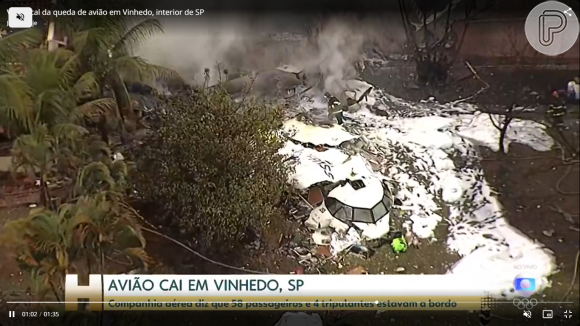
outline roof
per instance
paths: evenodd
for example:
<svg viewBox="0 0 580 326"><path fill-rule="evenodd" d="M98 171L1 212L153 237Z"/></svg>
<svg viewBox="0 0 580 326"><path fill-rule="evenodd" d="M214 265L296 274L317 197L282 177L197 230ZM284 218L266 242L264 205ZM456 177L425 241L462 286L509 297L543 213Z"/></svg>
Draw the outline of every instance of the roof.
<svg viewBox="0 0 580 326"><path fill-rule="evenodd" d="M284 130L290 133L290 138L294 140L305 144L310 143L316 145L320 145L337 146L347 141L358 138L344 130L340 125L336 125L326 128L314 125L307 124L296 119L292 119L284 122Z"/></svg>
<svg viewBox="0 0 580 326"><path fill-rule="evenodd" d="M379 179L374 177L362 176L362 177L350 179L351 181L360 180L364 184L365 188L354 189L351 182L347 182L343 185L340 185L331 191L327 196L334 198L347 205L356 208L372 209L377 203L381 201L384 195L384 189L382 183Z"/></svg>

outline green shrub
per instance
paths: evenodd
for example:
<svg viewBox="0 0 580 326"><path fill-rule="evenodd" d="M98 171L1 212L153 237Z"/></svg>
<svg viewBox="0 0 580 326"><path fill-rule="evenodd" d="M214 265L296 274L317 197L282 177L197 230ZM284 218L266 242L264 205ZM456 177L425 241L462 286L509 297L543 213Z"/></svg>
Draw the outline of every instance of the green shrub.
<svg viewBox="0 0 580 326"><path fill-rule="evenodd" d="M164 223L178 228L183 232L193 235L203 235L201 241L208 245L215 240L228 242L236 239L248 227L262 228L269 219L279 218L280 214L275 205L288 188L287 180L288 168L284 163L284 157L277 153L284 141L272 135L280 128L282 121L281 109L269 108L256 102L246 101L241 104L235 102L221 89L202 91L178 97L159 97L161 104L167 108L160 127L144 147L137 152L136 159L138 175L134 177L135 189L145 203L157 208L156 213Z"/></svg>

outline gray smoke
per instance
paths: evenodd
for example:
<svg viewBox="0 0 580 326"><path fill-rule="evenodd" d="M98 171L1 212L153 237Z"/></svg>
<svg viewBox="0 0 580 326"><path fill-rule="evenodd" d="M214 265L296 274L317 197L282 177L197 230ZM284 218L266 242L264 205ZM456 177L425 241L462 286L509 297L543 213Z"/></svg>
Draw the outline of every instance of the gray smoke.
<svg viewBox="0 0 580 326"><path fill-rule="evenodd" d="M312 28L312 21L304 17L273 17L263 18L235 16L211 17L207 16L187 19L172 19L164 22L164 33L154 36L141 46L136 54L153 63L175 69L191 84L203 83L203 68L211 68L213 83L218 82L219 74L215 68L217 63L231 71L259 71L274 68L285 63L304 68L308 73L322 73L326 90L338 96L346 89L345 81L358 76L354 65L360 61L365 50L369 47L379 48L383 53L401 53L405 38L402 26L395 17L378 19L356 20L343 17L327 20L317 28ZM271 40L273 34L284 40Z"/></svg>
<svg viewBox="0 0 580 326"><path fill-rule="evenodd" d="M346 89L346 81L357 77L357 72L355 68L355 62L361 61L363 52L363 46L365 42L365 35L356 30L354 24L350 24L344 21L334 20L324 26L317 38L318 50L318 63L316 68L324 77L324 89L332 94L338 95Z"/></svg>

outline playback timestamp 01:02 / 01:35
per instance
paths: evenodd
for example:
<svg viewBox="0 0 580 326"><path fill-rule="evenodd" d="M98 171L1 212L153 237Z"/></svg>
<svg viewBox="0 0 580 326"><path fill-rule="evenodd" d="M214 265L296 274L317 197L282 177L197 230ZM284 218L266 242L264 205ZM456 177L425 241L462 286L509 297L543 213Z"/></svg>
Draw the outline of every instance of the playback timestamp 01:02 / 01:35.
<svg viewBox="0 0 580 326"><path fill-rule="evenodd" d="M42 318L46 317L47 318L54 317L58 317L60 316L60 312L56 311L24 311L20 312L17 312L14 314L19 316L17 317L32 318Z"/></svg>

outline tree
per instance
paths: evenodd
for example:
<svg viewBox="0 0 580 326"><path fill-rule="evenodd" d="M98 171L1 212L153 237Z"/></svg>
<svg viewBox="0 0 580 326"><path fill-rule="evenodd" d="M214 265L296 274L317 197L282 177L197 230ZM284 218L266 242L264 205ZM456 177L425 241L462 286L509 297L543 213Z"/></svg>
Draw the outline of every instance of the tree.
<svg viewBox="0 0 580 326"><path fill-rule="evenodd" d="M26 119L26 113L19 110L12 110L11 105L20 101L21 97L15 97L14 92L6 90L16 89L20 86L17 79L11 74L6 74L5 70L15 71L22 67L19 61L20 57L27 49L37 47L42 43L42 33L39 29L33 28L23 30L9 34L5 28L6 26L0 25L0 90L2 94L0 96L0 128L8 131L8 135L15 121L21 121ZM0 21L6 22L7 20L4 14L0 12Z"/></svg>
<svg viewBox="0 0 580 326"><path fill-rule="evenodd" d="M14 142L12 152L12 170L15 175L22 167L31 175L38 173L40 177L40 204L48 208L51 203L51 198L47 186L47 180L52 171L55 161L56 152L54 145L56 141L55 137L50 134L46 125L39 125L31 134L23 135L17 138Z"/></svg>
<svg viewBox="0 0 580 326"><path fill-rule="evenodd" d="M275 133L281 126L281 111L276 108L268 108L253 102L235 103L222 88L212 90L205 89L180 97L169 97L160 99L168 108L160 129L155 132L145 148L135 150L136 160L135 189L145 203L150 203L159 208L158 214L162 221L193 235L203 234L203 240L207 245L213 240L231 241L248 226L262 227L267 220L277 217L278 212L274 205L287 188L288 169L284 163L284 157L278 153L283 143Z"/></svg>
<svg viewBox="0 0 580 326"><path fill-rule="evenodd" d="M67 48L72 50L78 54L81 61L81 72L94 72L100 85L109 88L112 92L111 96L117 103L117 117L121 121L125 121L125 115L131 115L133 111L133 103L130 98L126 83L139 82L151 84L158 79L174 79L179 77L175 71L167 68L151 64L139 57L133 55L133 50L149 37L163 31L161 23L155 19L142 19L126 16L94 16L88 19L84 15L81 19L67 18L60 20L61 28L69 38Z"/></svg>
<svg viewBox="0 0 580 326"><path fill-rule="evenodd" d="M7 223L0 238L0 243L13 253L23 269L30 272L41 295L51 291L58 300L62 297L64 276L72 270L79 274L95 272L108 273L106 260L115 257L128 257L132 268L146 266L152 261L144 250L145 242L139 226L140 215L123 201L126 190L128 169L127 163L121 160L114 161L107 155L98 154L91 156L90 151L80 150L86 160L82 167L78 169L70 196L63 198L65 202L57 207L53 205L33 210L28 217ZM41 170L41 183L47 198L46 176L55 172L53 168L62 152L54 150L67 144L64 133L56 132L52 135L44 127L36 129L38 134L21 136L16 141L15 149L25 149L26 153L15 151L15 161L21 164L27 163ZM70 139L80 139L91 145L86 133L69 132Z"/></svg>
<svg viewBox="0 0 580 326"><path fill-rule="evenodd" d="M64 278L68 271L70 263L70 255L69 246L72 235L64 217L65 210L54 212L43 209L36 209L31 212L28 218L9 222L5 225L1 239L3 245L13 253L21 268L31 272L32 279L37 287L37 292L42 295L51 290L59 302L62 298L60 289L64 288Z"/></svg>
<svg viewBox="0 0 580 326"><path fill-rule="evenodd" d="M81 196L72 204L63 205L61 209L67 209L71 215L75 228L79 228L74 240L77 247L82 249L88 272L108 273L106 259L115 256L121 256L138 259L139 263L135 267L148 266L151 260L144 250L145 242L138 223L138 214L127 205L123 203L121 198L108 192L102 192L92 196Z"/></svg>
<svg viewBox="0 0 580 326"><path fill-rule="evenodd" d="M151 260L144 251L145 243L138 224L140 216L124 200L128 184L127 180L130 164L123 160L113 160L108 145L82 126L90 122L100 121L111 116L110 112L116 112L115 99L100 97L101 91L99 83L102 79L100 72L95 73L87 63L85 53L62 48L54 51L28 47L32 42L22 35L11 34L10 43L15 44L18 35L23 43L16 47L18 51L7 50L5 39L0 41L0 58L9 58L10 64L0 63L0 118L19 134L13 145L13 168L15 172L21 167L40 175L40 190L43 207L32 211L28 217L7 223L0 237L0 242L12 252L23 269L31 272L41 295L50 290L59 301L62 297L64 276L71 271L81 274L85 271L107 272L106 260L115 257L129 257L131 267L147 266ZM61 194L59 202L53 202L46 183L51 177L64 183L63 188L69 191Z"/></svg>
<svg viewBox="0 0 580 326"><path fill-rule="evenodd" d="M34 209L27 218L9 222L5 225L0 241L13 254L23 270L29 271L40 295L51 291L57 300L61 301L64 288L64 280L67 273L81 271L107 273L105 259L120 254L139 259L141 265L146 265L151 261L144 250L145 243L132 209L103 193L96 196L82 196L74 202L61 205L56 211L44 208Z"/></svg>
<svg viewBox="0 0 580 326"><path fill-rule="evenodd" d="M8 34L6 26L0 24L0 68L3 69L15 63L18 63L20 56L24 51L30 48L38 48L42 43L44 36L41 29L35 28L31 28L22 30ZM6 22L7 18L6 15L0 15L0 22Z"/></svg>
<svg viewBox="0 0 580 326"><path fill-rule="evenodd" d="M41 49L28 49L20 58L21 69L10 69L0 76L0 114L13 130L23 133L32 132L39 124L46 124L49 128L59 124L72 122L79 124L83 124L86 118L93 119L102 115L111 115L107 112L114 111L115 103L112 99L102 98L86 101L87 97L94 97L99 90L96 75L92 72L80 73L78 69L80 63L78 55L71 51L63 49L52 51Z"/></svg>

